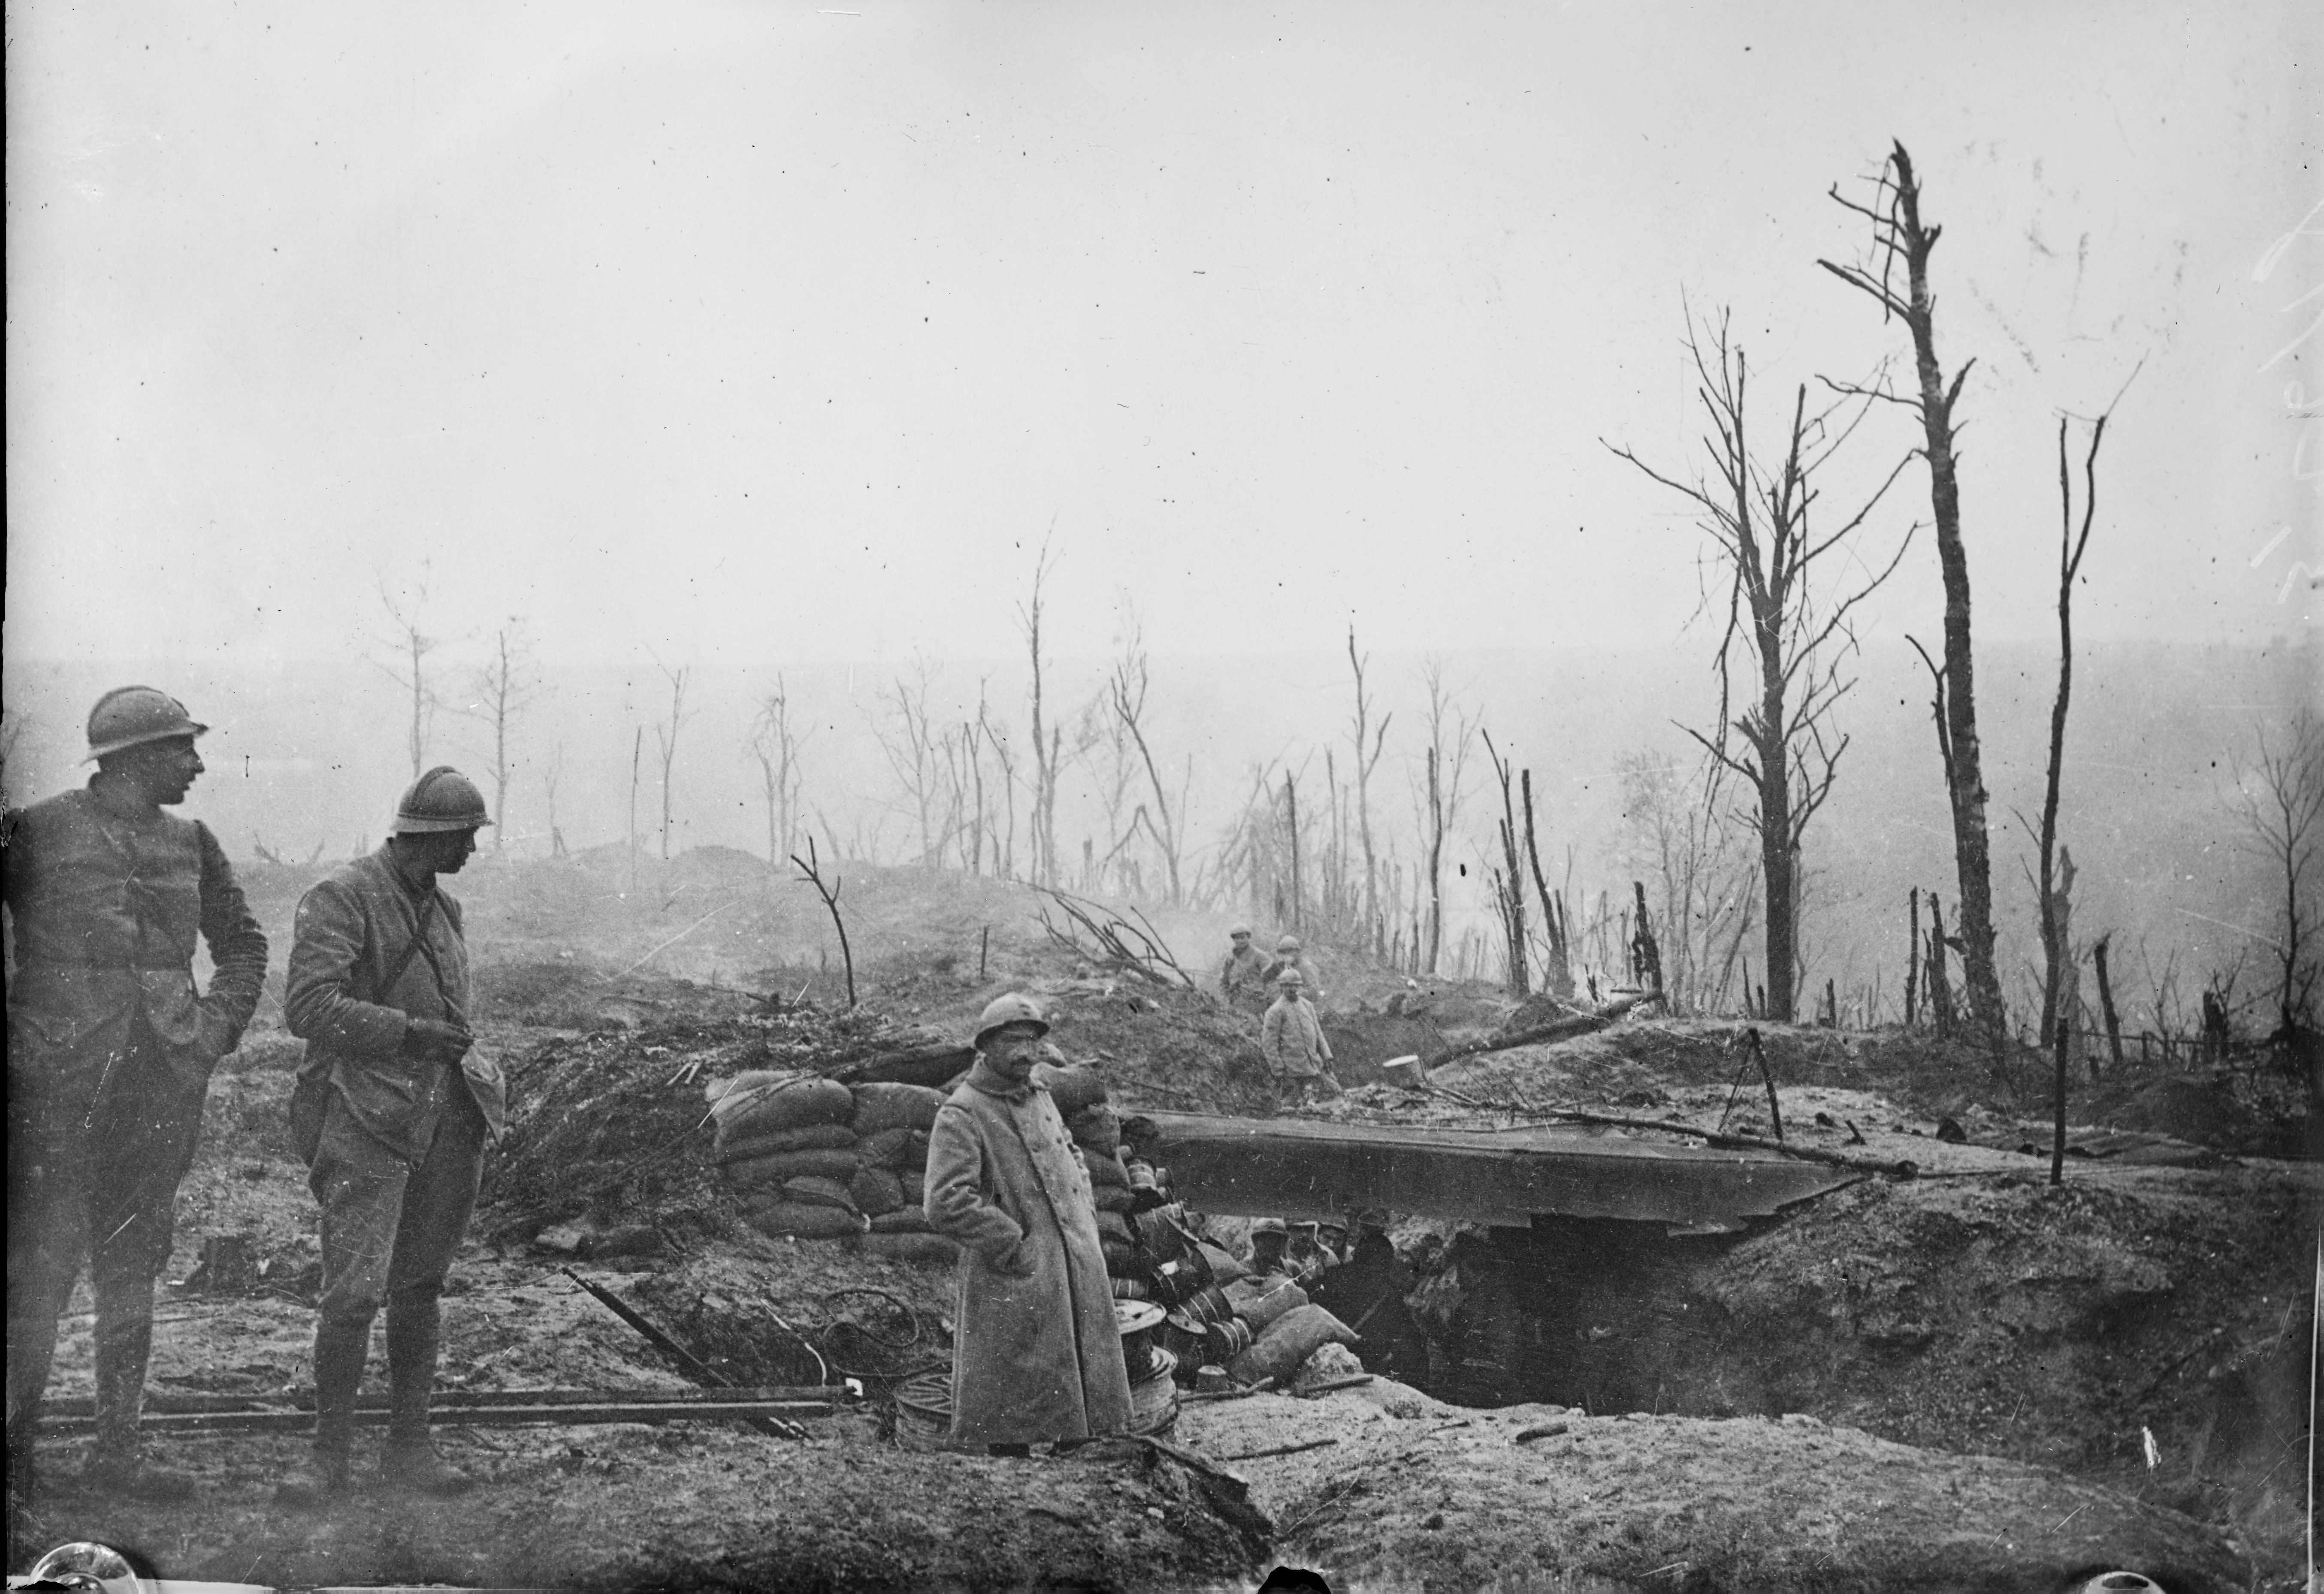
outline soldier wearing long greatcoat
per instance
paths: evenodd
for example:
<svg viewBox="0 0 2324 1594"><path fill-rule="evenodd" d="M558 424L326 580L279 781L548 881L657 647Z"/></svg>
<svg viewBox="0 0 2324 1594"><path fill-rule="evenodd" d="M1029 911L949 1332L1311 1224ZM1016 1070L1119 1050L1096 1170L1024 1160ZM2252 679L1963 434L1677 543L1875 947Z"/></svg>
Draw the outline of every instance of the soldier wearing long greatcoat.
<svg viewBox="0 0 2324 1594"><path fill-rule="evenodd" d="M1031 1000L1011 994L988 1006L976 1037L977 1061L937 1115L930 1138L924 1210L931 1227L961 1243L953 1394L953 1441L1016 1453L1039 1441L1074 1442L1125 1430L1132 1415L1128 1381L1089 1177L1038 1069L1047 1026Z"/></svg>

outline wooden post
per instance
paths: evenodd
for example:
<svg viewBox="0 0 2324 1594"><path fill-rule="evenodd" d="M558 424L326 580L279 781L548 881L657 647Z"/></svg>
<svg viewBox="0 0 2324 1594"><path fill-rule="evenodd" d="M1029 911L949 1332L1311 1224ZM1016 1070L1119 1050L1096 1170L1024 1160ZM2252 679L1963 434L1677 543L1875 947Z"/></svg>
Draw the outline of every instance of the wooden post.
<svg viewBox="0 0 2324 1594"><path fill-rule="evenodd" d="M2099 991L2102 1015L2107 1036L2109 1053L2114 1068L2118 1073L2123 1069L2125 1061L2118 1016L2111 991L2108 966L2108 936L2101 936L2093 948L2093 958ZM2093 1067L2094 1079L2098 1071Z"/></svg>
<svg viewBox="0 0 2324 1594"><path fill-rule="evenodd" d="M986 978L990 933L990 926L986 925L982 930L980 938L979 982L982 983Z"/></svg>

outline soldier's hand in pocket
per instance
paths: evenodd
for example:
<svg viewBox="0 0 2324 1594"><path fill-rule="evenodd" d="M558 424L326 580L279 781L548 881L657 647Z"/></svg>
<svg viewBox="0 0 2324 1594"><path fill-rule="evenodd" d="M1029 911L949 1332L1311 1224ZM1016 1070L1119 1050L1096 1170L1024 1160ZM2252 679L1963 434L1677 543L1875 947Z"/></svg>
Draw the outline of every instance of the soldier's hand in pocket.
<svg viewBox="0 0 2324 1594"><path fill-rule="evenodd" d="M412 1018L408 1020L402 1050L406 1055L426 1061L447 1064L457 1064L474 1044L474 1037L462 1027L436 1020Z"/></svg>

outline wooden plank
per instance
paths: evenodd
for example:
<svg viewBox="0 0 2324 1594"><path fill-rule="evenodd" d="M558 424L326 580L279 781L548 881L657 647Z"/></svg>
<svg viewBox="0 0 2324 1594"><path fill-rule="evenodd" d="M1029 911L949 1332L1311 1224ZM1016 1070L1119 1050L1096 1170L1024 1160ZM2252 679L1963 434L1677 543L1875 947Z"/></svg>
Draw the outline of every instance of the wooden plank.
<svg viewBox="0 0 2324 1594"><path fill-rule="evenodd" d="M796 1402L841 1405L858 1399L843 1386L770 1386L706 1389L688 1388L437 1390L430 1398L433 1408L445 1410L499 1406L659 1404L733 1404L736 1402ZM315 1395L310 1387L292 1391L258 1394L148 1394L143 1404L147 1414L176 1415L272 1410L313 1411ZM43 1402L42 1415L62 1419L92 1417L94 1400L85 1396L51 1398ZM386 1410L391 1397L383 1391L359 1396L357 1411Z"/></svg>
<svg viewBox="0 0 2324 1594"><path fill-rule="evenodd" d="M1192 1207L1222 1214L1324 1218L1368 1208L1522 1227L1536 1214L1620 1219L1683 1225L1734 1224L1853 1182L1862 1175L1770 1154L1666 1144L1580 1128L1469 1130L1389 1124L1329 1123L1300 1119L1251 1119L1157 1111L1147 1113L1160 1132L1153 1160L1168 1164L1176 1193Z"/></svg>
<svg viewBox="0 0 2324 1594"><path fill-rule="evenodd" d="M506 1426L620 1424L661 1424L674 1422L794 1420L828 1416L835 1409L829 1403L811 1401L746 1401L705 1402L656 1400L650 1402L456 1407L431 1409L431 1426ZM144 1433L309 1433L316 1420L310 1410L244 1410L210 1413L150 1413L140 1420ZM354 1418L356 1427L387 1426L392 1414L383 1408L358 1410ZM62 1433L84 1431L93 1426L92 1418L59 1419L52 1427Z"/></svg>

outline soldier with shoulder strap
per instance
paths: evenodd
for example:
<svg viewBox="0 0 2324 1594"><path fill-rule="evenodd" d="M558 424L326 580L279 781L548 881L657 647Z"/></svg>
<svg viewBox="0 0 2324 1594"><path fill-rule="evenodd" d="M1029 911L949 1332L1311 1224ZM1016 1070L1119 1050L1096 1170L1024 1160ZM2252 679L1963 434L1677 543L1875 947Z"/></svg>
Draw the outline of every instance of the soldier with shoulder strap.
<svg viewBox="0 0 2324 1594"><path fill-rule="evenodd" d="M292 1123L321 1212L323 1276L316 1341L317 1431L311 1460L277 1490L284 1503L315 1503L348 1487L355 1408L374 1319L384 1304L392 1411L380 1475L391 1484L438 1496L461 1492L470 1481L438 1455L427 1423L439 1348L439 1296L476 1202L485 1145L503 1129L503 1087L498 1068L475 1046L467 1024L468 968L458 904L436 885L474 853L475 830L489 821L476 787L447 766L423 774L401 797L391 840L376 852L346 864L309 890L299 905L284 1009L290 1032L309 1042Z"/></svg>

